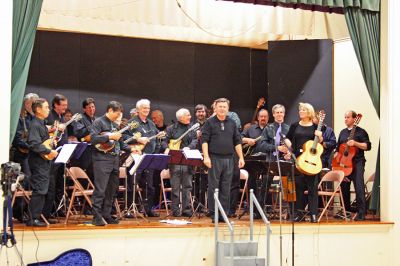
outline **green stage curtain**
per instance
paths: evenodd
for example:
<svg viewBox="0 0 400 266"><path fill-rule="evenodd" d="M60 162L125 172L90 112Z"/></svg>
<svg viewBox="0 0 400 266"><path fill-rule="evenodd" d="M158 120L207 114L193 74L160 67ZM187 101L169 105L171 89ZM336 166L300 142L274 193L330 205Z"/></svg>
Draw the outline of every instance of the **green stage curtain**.
<svg viewBox="0 0 400 266"><path fill-rule="evenodd" d="M35 36L42 4L42 0L13 0L13 19L12 42L12 74L11 97L10 133L10 144L14 137L19 117L28 76L31 57Z"/></svg>

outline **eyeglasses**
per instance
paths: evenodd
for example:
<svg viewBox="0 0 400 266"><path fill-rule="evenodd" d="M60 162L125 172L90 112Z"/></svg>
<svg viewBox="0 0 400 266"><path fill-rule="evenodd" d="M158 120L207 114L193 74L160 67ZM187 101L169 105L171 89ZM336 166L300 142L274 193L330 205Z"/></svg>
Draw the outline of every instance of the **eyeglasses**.
<svg viewBox="0 0 400 266"><path fill-rule="evenodd" d="M224 131L224 124L225 123L221 122L221 130Z"/></svg>

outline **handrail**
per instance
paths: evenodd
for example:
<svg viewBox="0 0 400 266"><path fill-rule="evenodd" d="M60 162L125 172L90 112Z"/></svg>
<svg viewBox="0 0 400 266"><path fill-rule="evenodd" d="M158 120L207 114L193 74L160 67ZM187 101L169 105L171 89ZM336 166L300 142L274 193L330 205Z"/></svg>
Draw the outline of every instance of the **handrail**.
<svg viewBox="0 0 400 266"><path fill-rule="evenodd" d="M266 225L266 248L267 246L266 254L267 258L266 259L266 265L269 266L270 264L270 236L271 232L270 223L265 215L263 210L260 205L256 197L255 197L253 189L250 189L250 241L253 241L253 233L254 213L254 205L255 205L263 221Z"/></svg>
<svg viewBox="0 0 400 266"><path fill-rule="evenodd" d="M230 232L230 251L231 265L233 265L233 260L234 240L234 232L233 223L230 222L220 202L218 197L219 189L215 189L214 196L214 203L215 201L214 208L215 212L214 215L215 233L215 237L216 257L216 261L215 265L219 266L218 265L218 232L219 212L220 211L225 223L227 224Z"/></svg>

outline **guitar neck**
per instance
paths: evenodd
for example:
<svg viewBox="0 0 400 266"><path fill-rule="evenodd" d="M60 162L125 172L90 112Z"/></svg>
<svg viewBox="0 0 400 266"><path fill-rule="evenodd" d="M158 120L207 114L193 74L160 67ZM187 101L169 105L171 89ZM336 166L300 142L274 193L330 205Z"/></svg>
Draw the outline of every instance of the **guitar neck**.
<svg viewBox="0 0 400 266"><path fill-rule="evenodd" d="M314 137L314 141L312 147L314 149L315 149L319 141L319 137L317 136ZM323 123L323 122L322 118L319 122L317 129L317 131L321 131Z"/></svg>

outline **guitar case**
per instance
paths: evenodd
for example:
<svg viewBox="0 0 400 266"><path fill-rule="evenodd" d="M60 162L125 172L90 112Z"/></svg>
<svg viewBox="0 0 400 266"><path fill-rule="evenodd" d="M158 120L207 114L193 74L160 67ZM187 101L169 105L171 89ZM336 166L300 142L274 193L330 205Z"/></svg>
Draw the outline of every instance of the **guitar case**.
<svg viewBox="0 0 400 266"><path fill-rule="evenodd" d="M74 249L64 252L51 261L40 262L36 263L27 264L27 266L60 266L68 266L72 265L79 266L92 266L92 258L90 254L87 250L78 248L79 249Z"/></svg>

